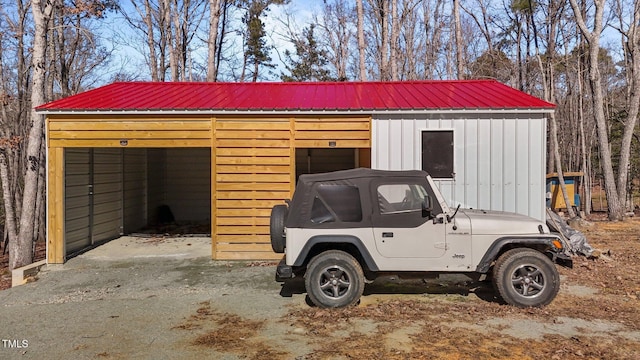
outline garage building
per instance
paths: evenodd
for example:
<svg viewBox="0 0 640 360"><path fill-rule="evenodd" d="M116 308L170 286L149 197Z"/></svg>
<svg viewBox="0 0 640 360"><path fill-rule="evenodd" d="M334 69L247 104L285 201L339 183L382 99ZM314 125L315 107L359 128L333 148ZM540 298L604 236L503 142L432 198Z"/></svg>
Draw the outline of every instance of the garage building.
<svg viewBox="0 0 640 360"><path fill-rule="evenodd" d="M269 215L271 207L291 197L299 174L363 167L391 170L425 169L433 175L450 205L519 212L543 220L545 199L546 119L555 106L495 81L472 81L357 82L323 83L177 83L143 82L115 83L46 104L37 109L46 116L48 217L48 263L58 263L84 249L162 221L164 209L169 208L176 222L206 223L211 234L213 259L279 259L269 245Z"/></svg>

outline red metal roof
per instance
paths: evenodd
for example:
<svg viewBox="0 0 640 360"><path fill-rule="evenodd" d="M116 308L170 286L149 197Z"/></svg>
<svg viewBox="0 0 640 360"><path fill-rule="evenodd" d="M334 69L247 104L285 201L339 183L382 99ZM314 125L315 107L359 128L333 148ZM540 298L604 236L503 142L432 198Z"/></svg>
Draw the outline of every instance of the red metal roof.
<svg viewBox="0 0 640 360"><path fill-rule="evenodd" d="M493 80L466 80L462 81L359 82L256 83L174 82L118 82L42 105L36 110L49 112L174 111L269 111L273 112L308 111L383 111L461 109L554 109L554 105Z"/></svg>

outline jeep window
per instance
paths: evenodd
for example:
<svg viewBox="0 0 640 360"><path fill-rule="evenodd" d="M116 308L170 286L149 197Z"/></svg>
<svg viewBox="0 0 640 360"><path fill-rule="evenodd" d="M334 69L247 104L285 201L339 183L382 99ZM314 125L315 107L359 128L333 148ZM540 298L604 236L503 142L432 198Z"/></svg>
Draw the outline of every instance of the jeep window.
<svg viewBox="0 0 640 360"><path fill-rule="evenodd" d="M322 200L317 196L313 200L311 215L311 222L321 224L319 223L334 222L335 219Z"/></svg>
<svg viewBox="0 0 640 360"><path fill-rule="evenodd" d="M362 221L362 210L360 197L360 193L358 187L350 185L332 184L321 184L317 186L317 192L319 196L315 197L312 207L311 221L315 223L320 223L337 221L346 222L358 222ZM339 218L336 221L335 217Z"/></svg>
<svg viewBox="0 0 640 360"><path fill-rule="evenodd" d="M381 214L388 214L413 211L422 210L423 200L427 193L425 189L421 185L413 184L387 184L378 186L377 191L379 205Z"/></svg>

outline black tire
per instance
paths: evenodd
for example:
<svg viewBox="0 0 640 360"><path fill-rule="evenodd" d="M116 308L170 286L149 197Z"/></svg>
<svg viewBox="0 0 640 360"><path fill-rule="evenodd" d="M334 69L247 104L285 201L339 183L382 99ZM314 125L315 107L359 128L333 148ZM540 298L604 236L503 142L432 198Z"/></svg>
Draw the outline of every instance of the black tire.
<svg viewBox="0 0 640 360"><path fill-rule="evenodd" d="M351 306L357 304L364 290L364 277L362 269L357 260L349 254L345 252L337 250L330 250L319 254L310 261L307 267L307 271L305 277L305 285L308 296L315 305L321 308L337 308Z"/></svg>
<svg viewBox="0 0 640 360"><path fill-rule="evenodd" d="M493 275L493 282L499 296L508 304L518 307L539 307L547 305L556 297L560 286L559 274L553 262L546 256L538 251L524 248L510 250L501 255L494 266Z"/></svg>
<svg viewBox="0 0 640 360"><path fill-rule="evenodd" d="M272 209L270 217L270 233L271 245L274 252L279 253L284 253L285 248L286 244L286 240L284 232L285 225L285 221L288 215L288 209L287 205L275 205Z"/></svg>

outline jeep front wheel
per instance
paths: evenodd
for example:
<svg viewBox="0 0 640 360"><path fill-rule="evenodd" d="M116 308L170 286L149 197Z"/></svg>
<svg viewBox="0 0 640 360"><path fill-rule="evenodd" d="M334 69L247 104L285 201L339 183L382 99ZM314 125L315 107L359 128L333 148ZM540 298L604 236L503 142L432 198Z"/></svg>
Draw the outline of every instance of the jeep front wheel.
<svg viewBox="0 0 640 360"><path fill-rule="evenodd" d="M364 278L362 269L357 260L346 252L335 250L328 250L316 256L309 262L305 278L305 286L309 297L316 306L323 308L336 308L354 305L358 302L364 290Z"/></svg>
<svg viewBox="0 0 640 360"><path fill-rule="evenodd" d="M555 266L548 257L538 251L529 249L512 249L501 255L494 267L493 282L498 293L506 303L519 307L538 307L548 305L555 297L559 290L559 275Z"/></svg>

